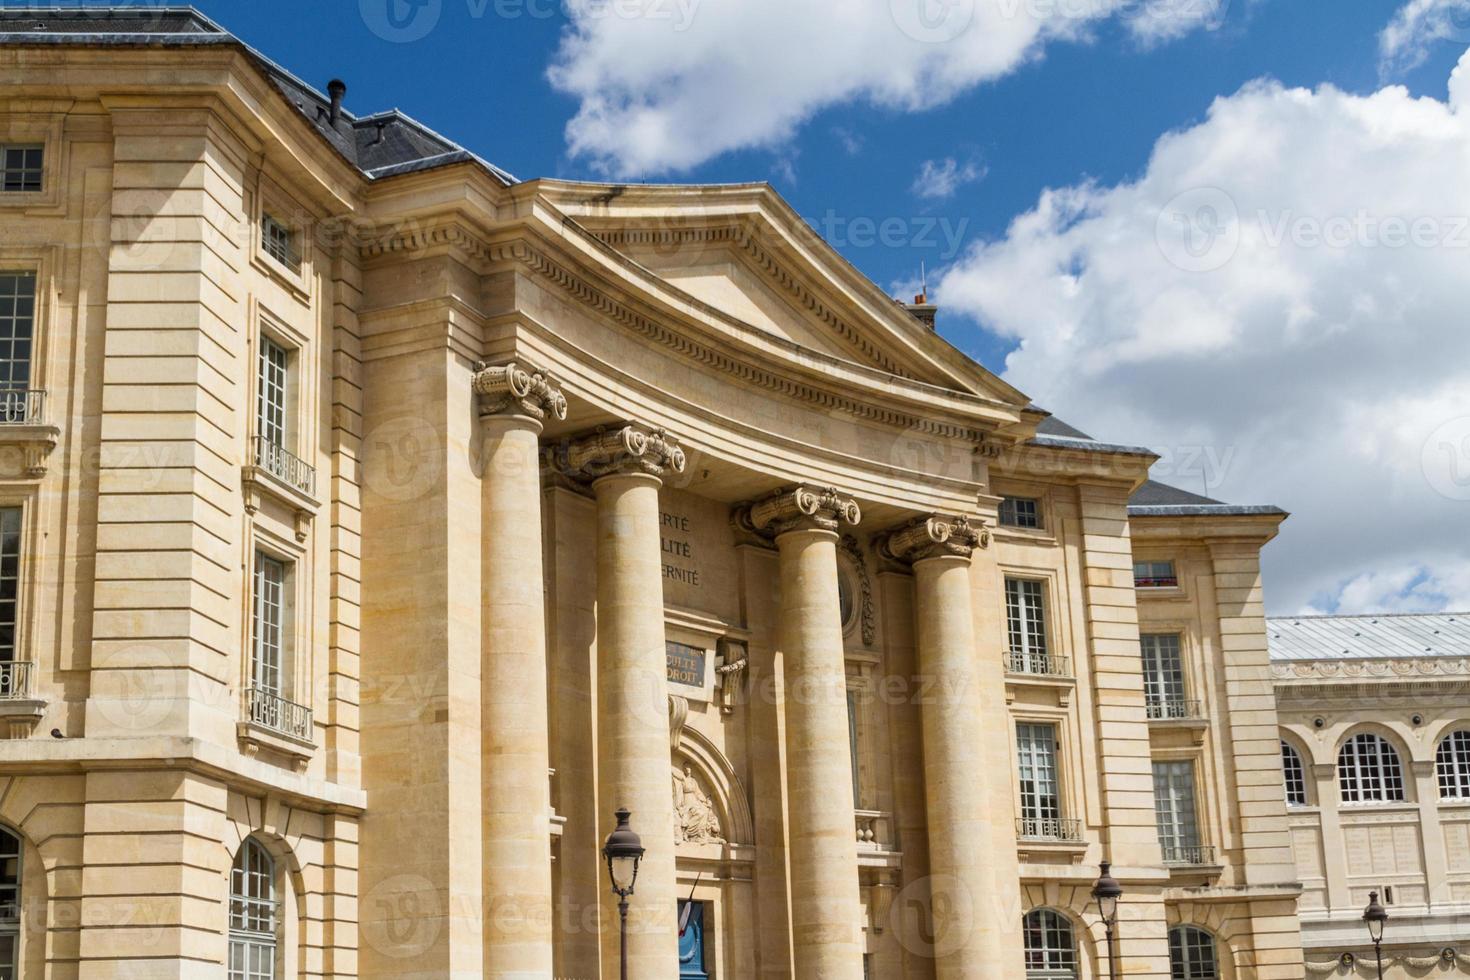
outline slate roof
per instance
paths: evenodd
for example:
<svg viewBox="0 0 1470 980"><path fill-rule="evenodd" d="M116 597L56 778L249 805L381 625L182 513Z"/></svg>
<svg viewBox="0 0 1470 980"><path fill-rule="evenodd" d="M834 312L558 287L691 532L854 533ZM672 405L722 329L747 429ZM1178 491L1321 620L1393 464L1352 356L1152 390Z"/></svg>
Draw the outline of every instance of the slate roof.
<svg viewBox="0 0 1470 980"><path fill-rule="evenodd" d="M240 47L312 126L345 159L369 179L464 162L477 163L507 185L517 182L515 177L396 109L358 116L343 108L335 125L330 119L330 98L251 47L193 7L143 7L0 7L0 45L44 45L48 44L142 46L226 45Z"/></svg>
<svg viewBox="0 0 1470 980"><path fill-rule="evenodd" d="M1470 658L1470 613L1444 613L1440 614L1397 614L1279 617L1266 619L1270 658L1274 661L1345 660L1350 659L1419 659L1437 657Z"/></svg>

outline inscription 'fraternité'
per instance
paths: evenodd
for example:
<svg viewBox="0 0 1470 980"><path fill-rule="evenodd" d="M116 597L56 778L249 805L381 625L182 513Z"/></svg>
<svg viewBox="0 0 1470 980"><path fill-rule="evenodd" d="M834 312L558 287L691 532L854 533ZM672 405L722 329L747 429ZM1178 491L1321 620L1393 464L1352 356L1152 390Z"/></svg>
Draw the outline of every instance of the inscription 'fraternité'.
<svg viewBox="0 0 1470 980"><path fill-rule="evenodd" d="M661 533L662 571L664 579L696 587L701 586L699 568L694 566L696 551L690 537L692 529L690 519L686 516L664 511L660 512Z"/></svg>

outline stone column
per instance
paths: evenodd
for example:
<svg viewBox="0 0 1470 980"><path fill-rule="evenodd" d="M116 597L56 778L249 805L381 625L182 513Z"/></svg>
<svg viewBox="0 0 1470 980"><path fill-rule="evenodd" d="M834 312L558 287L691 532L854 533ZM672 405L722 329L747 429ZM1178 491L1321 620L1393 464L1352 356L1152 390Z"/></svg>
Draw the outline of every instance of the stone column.
<svg viewBox="0 0 1470 980"><path fill-rule="evenodd" d="M860 898L847 715L845 660L839 606L836 549L840 525L859 523L860 511L856 503L831 489L815 491L802 487L781 492L736 513L737 526L775 540L779 553L781 605L779 642L785 659L787 782L789 817L788 847L795 976L825 980L859 980L863 975Z"/></svg>
<svg viewBox="0 0 1470 980"><path fill-rule="evenodd" d="M916 582L915 613L920 689L928 692L920 707L923 756L924 796L927 816L933 948L936 974L941 980L975 980L1014 975L1022 969L1020 960L1010 961L996 928L996 911L989 901L997 892L989 850L992 839L984 748L988 740L1006 735L985 730L972 602L971 557L976 548L989 546L988 531L973 527L965 517L953 520L934 517L919 520L893 531L878 546L885 557L912 564Z"/></svg>
<svg viewBox="0 0 1470 980"><path fill-rule="evenodd" d="M664 472L684 470L684 452L665 433L628 425L564 444L553 454L556 465L566 476L590 482L597 501L597 618L598 804L603 838L613 830L615 809L626 806L646 848L629 913L628 942L629 977L675 977L677 973L677 900L674 847L675 840L660 539L659 490ZM619 950L615 898L604 888L604 973L616 977Z"/></svg>
<svg viewBox="0 0 1470 980"><path fill-rule="evenodd" d="M481 674L483 790L484 976L503 978L550 977L553 966L553 918L549 834L549 751L539 438L544 417L566 418L567 402L545 376L513 364L485 367L473 377L473 390L479 395L482 436L482 667Z"/></svg>

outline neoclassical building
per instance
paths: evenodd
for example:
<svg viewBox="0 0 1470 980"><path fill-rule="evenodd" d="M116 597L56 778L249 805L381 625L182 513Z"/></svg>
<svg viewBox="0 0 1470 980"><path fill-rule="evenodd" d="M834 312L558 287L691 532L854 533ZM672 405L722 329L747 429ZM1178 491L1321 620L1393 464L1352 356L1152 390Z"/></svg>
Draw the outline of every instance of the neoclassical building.
<svg viewBox="0 0 1470 980"><path fill-rule="evenodd" d="M1470 976L1470 712L1470 613L1272 618L1269 635L1280 717L1284 781L1295 862L1304 889L1299 908L1309 977L1377 977L1375 956L1360 916L1375 891L1390 915L1383 938L1385 976L1397 980Z"/></svg>
<svg viewBox="0 0 1470 980"><path fill-rule="evenodd" d="M1150 450L1097 441L1055 419L936 334L932 306L896 302L824 243L768 185L662 186L520 181L398 112L354 115L336 81L320 93L189 9L0 8L0 734L0 978L616 977L616 913L600 848L623 806L647 849L630 903L630 975L645 978L1099 978L1116 963L1130 980L1298 980L1304 969L1258 558L1286 515L1273 507L1231 506L1148 481ZM1111 953L1090 890L1105 860L1125 888Z"/></svg>

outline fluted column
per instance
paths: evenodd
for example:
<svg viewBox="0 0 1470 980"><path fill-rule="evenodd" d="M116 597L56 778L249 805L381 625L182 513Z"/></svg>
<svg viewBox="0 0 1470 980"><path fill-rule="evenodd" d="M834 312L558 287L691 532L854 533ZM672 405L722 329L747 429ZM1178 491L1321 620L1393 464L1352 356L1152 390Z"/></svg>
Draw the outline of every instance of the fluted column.
<svg viewBox="0 0 1470 980"><path fill-rule="evenodd" d="M630 907L628 937L629 977L676 978L678 970L675 840L659 524L659 490L664 472L684 470L684 452L664 433L630 425L564 444L553 455L559 470L572 478L590 482L597 501L597 604L598 804L605 836L614 828L614 811L625 806L632 812L631 822L646 848ZM604 889L604 976L617 976L618 948L616 902Z"/></svg>
<svg viewBox="0 0 1470 980"><path fill-rule="evenodd" d="M995 915L1010 911L991 908L989 898L997 893L988 847L992 838L988 821L987 776L983 750L987 738L1005 738L1005 732L986 732L982 710L969 569L975 548L989 545L988 533L963 519L927 518L896 529L879 544L884 556L912 564L916 582L917 669L929 694L920 707L929 849L933 952L939 980L984 980L1017 974L1023 964L1009 961L994 927Z"/></svg>
<svg viewBox="0 0 1470 980"><path fill-rule="evenodd" d="M550 977L553 967L553 918L549 831L547 668L543 576L539 437L545 417L565 418L567 401L544 375L513 364L481 368L472 380L479 398L482 441L482 670L484 975L490 978Z"/></svg>
<svg viewBox="0 0 1470 980"><path fill-rule="evenodd" d="M787 700L785 704L791 912L796 977L826 980L861 980L863 973L860 898L847 711L845 662L839 604L836 548L840 526L861 520L857 503L833 490L787 489L736 513L737 525L774 540L779 551L781 593L780 646L785 662Z"/></svg>

